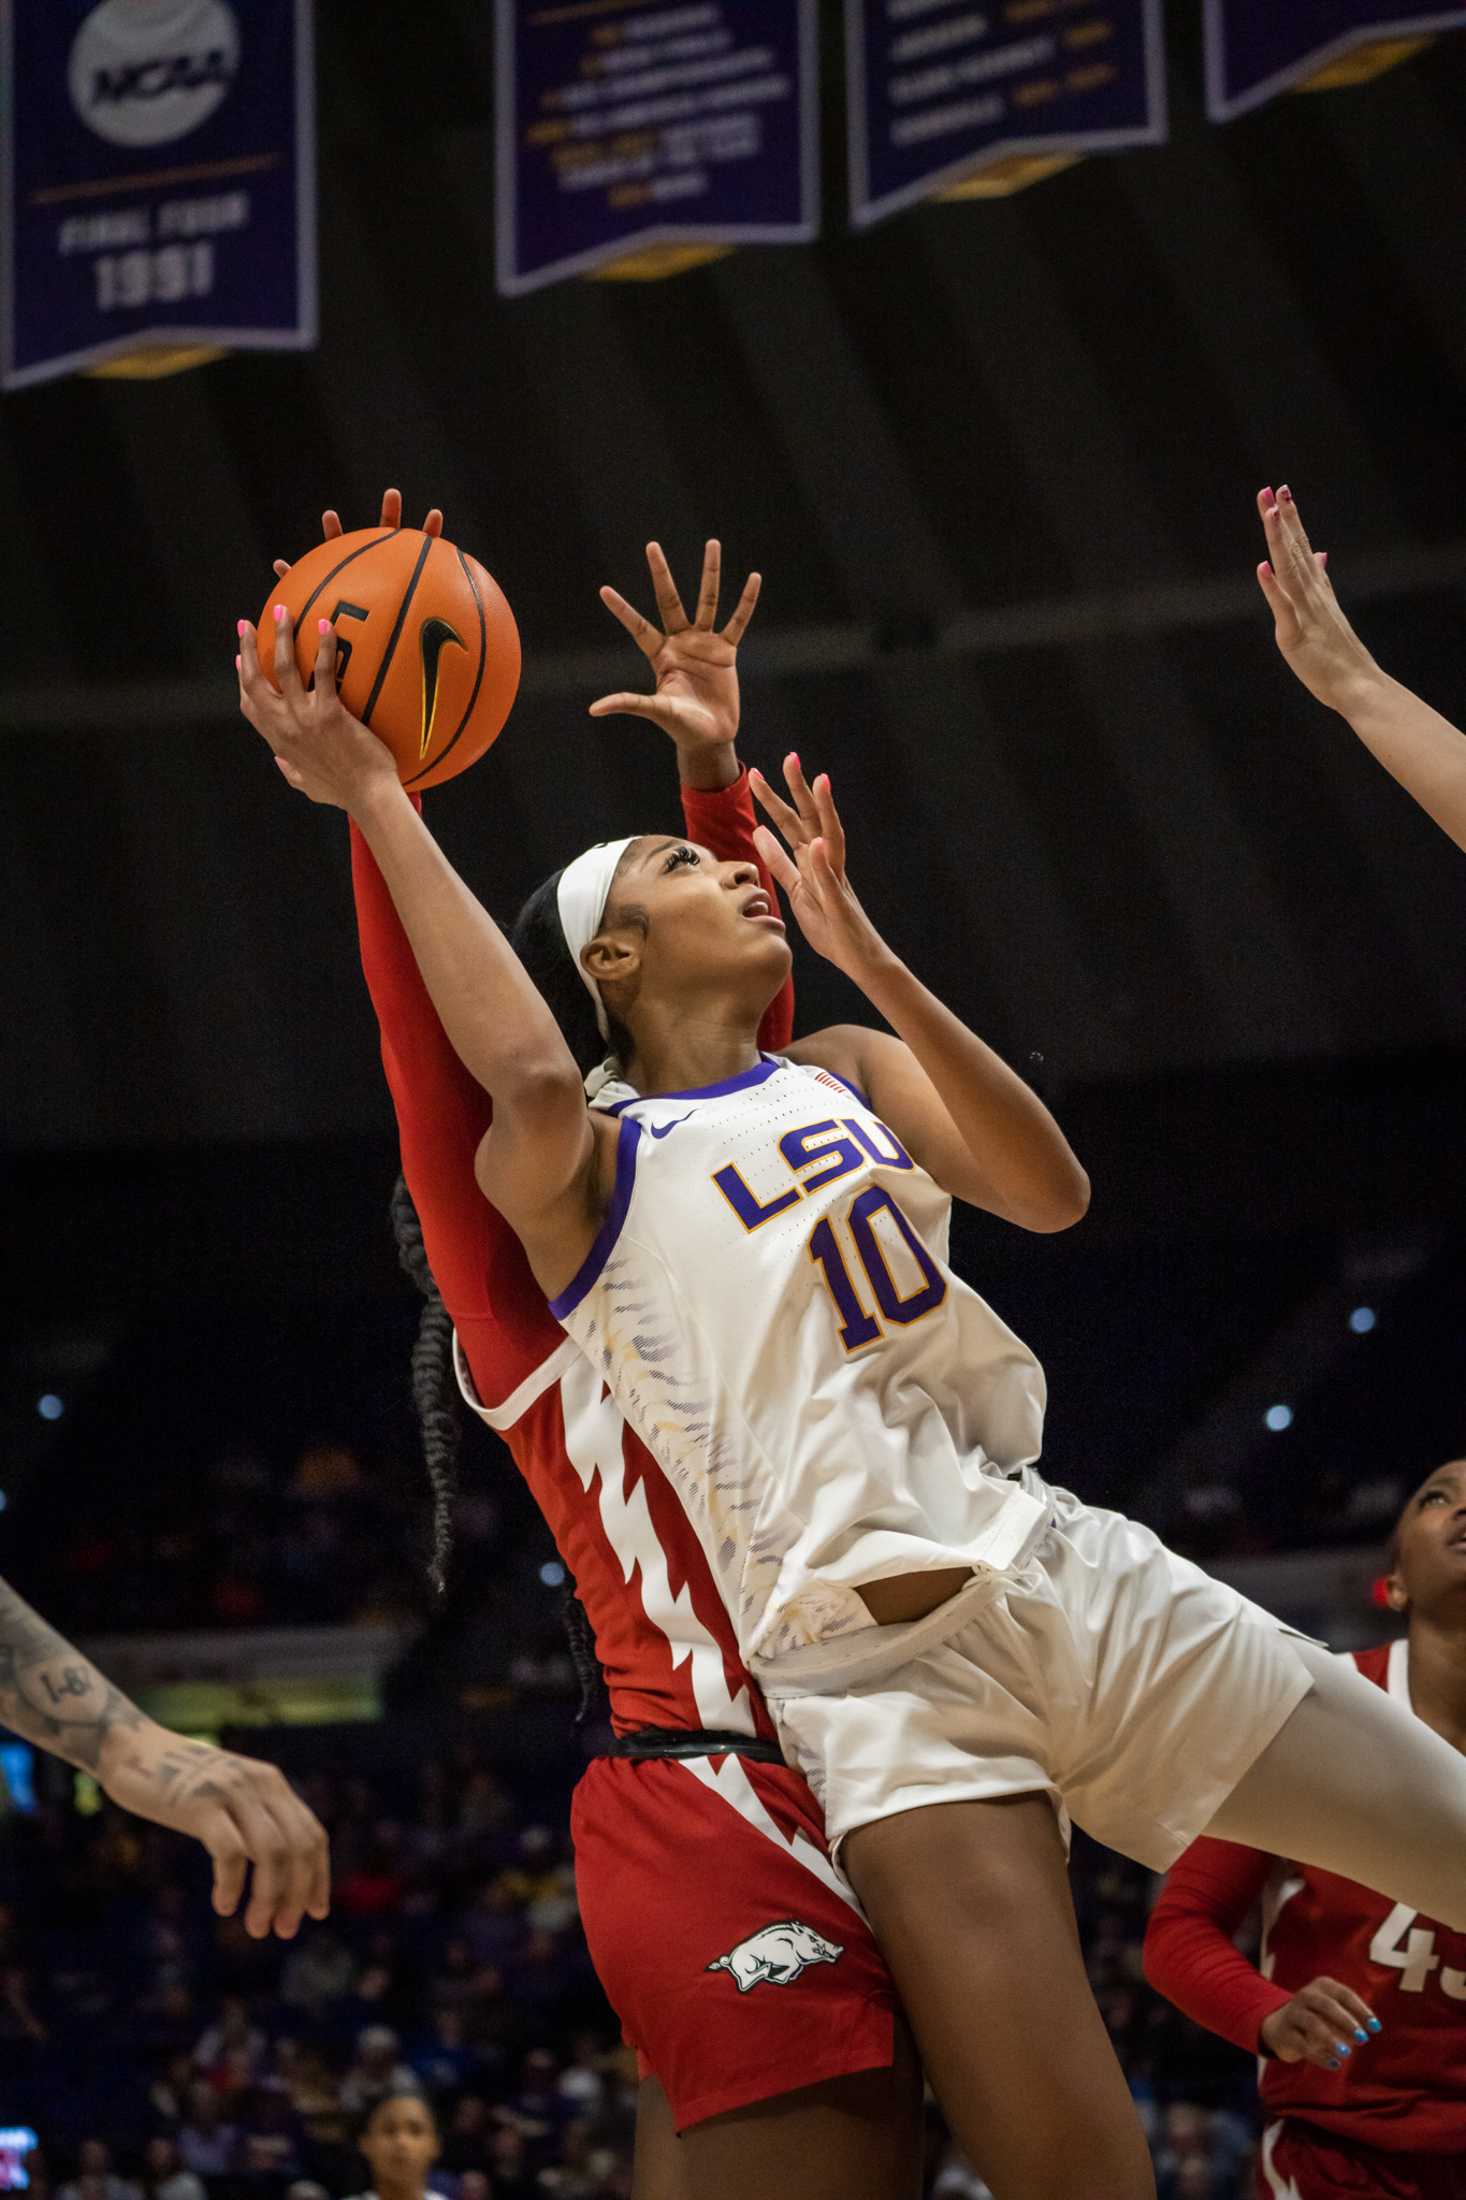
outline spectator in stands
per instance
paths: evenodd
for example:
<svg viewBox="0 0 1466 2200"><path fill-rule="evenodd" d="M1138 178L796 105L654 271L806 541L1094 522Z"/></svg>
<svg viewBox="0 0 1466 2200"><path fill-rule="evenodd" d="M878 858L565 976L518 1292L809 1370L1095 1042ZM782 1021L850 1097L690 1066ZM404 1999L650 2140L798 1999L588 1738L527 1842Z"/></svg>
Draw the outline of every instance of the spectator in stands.
<svg viewBox="0 0 1466 2200"><path fill-rule="evenodd" d="M155 2074L148 2088L148 2106L153 2117L167 2126L175 2127L182 2122L187 2112L190 2090L197 2077L191 2053L177 2052L164 2054L158 2061Z"/></svg>
<svg viewBox="0 0 1466 2200"><path fill-rule="evenodd" d="M432 2107L424 2094L410 2080L406 2086L395 2085L379 2097L361 2119L355 2140L371 2171L371 2187L356 2200L444 2200L430 2185L430 2176L439 2154L439 2132Z"/></svg>
<svg viewBox="0 0 1466 2200"><path fill-rule="evenodd" d="M540 2190L555 2200L598 2200L615 2165L615 2155L596 2143L593 2127L588 2121L578 2120L567 2127L561 2140L559 2161L540 2170L538 2181Z"/></svg>
<svg viewBox="0 0 1466 2200"><path fill-rule="evenodd" d="M412 2046L409 2059L425 2089L435 2096L459 2093L480 2067L480 2058L469 2041L464 2016L460 2009L450 2007L437 2010L425 2031Z"/></svg>
<svg viewBox="0 0 1466 2200"><path fill-rule="evenodd" d="M368 2025L358 2036L355 2061L343 2080L340 2095L341 2106L350 2117L361 2117L376 2103L391 2094L415 2094L421 2091L415 2072L399 2058L399 2041L395 2031L385 2025Z"/></svg>
<svg viewBox="0 0 1466 2200"><path fill-rule="evenodd" d="M79 2149L76 2179L60 2187L56 2200L139 2200L138 2187L113 2172L109 2146L99 2138L92 2137L83 2140Z"/></svg>
<svg viewBox="0 0 1466 2200"><path fill-rule="evenodd" d="M441 2160L445 2172L460 2174L482 2165L488 2157L492 2130L487 2099L479 2093L465 2093L459 2097L454 2107L442 2147Z"/></svg>
<svg viewBox="0 0 1466 2200"><path fill-rule="evenodd" d="M251 2021L247 2003L240 1995L228 1995L221 2000L217 2017L198 2040L193 2057L199 2072L223 2092L231 2092L254 2082L265 2066L268 2045L263 2031Z"/></svg>
<svg viewBox="0 0 1466 2200"><path fill-rule="evenodd" d="M230 2174L235 2168L238 2151L238 2127L228 2121L224 2098L208 2080L196 2080L190 2088L188 2114L177 2135L178 2153L183 2166L205 2179Z"/></svg>
<svg viewBox="0 0 1466 2200"><path fill-rule="evenodd" d="M268 2190L272 2195L278 2192L282 2180L299 2176L302 2168L299 2130L288 2094L271 2083L254 2088L241 2119L239 2168L243 2174L268 2180Z"/></svg>
<svg viewBox="0 0 1466 2200"><path fill-rule="evenodd" d="M158 2134L148 2140L144 2154L144 2174L142 2182L142 2200L207 2200L206 2189L198 2175L182 2166L174 2140L166 2134Z"/></svg>
<svg viewBox="0 0 1466 2200"><path fill-rule="evenodd" d="M333 2003L341 2001L350 1991L356 1974L356 1961L344 1940L333 1931L325 1930L312 1933L292 1948L284 1964L279 1997L288 2008L301 2010L318 2021Z"/></svg>
<svg viewBox="0 0 1466 2200"><path fill-rule="evenodd" d="M523 2132L512 2124L504 2124L495 2132L490 2149L490 2171L494 2200L537 2200L537 2181L532 2170L529 2144Z"/></svg>

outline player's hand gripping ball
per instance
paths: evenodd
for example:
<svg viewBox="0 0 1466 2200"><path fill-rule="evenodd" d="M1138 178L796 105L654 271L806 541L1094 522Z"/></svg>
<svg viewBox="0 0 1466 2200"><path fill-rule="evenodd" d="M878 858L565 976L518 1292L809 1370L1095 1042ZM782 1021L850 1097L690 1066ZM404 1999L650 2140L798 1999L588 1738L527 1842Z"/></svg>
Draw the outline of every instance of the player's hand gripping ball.
<svg viewBox="0 0 1466 2200"><path fill-rule="evenodd" d="M485 753L500 733L516 696L521 666L519 635L511 609L494 579L478 562L447 541L414 528L378 526L337 535L319 544L285 572L267 600L258 623L262 635L274 632L274 607L283 602L293 623L297 661L303 682L312 681L322 617L332 620L337 636L337 684L345 707L393 750L401 783L416 792L458 775ZM274 684L267 650L261 667Z"/></svg>

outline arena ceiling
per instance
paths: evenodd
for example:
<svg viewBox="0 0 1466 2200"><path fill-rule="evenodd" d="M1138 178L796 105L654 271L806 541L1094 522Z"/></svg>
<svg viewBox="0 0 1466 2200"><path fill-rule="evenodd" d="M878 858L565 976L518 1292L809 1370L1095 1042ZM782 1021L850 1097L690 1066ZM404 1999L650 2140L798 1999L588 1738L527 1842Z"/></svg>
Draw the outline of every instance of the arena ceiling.
<svg viewBox="0 0 1466 2200"><path fill-rule="evenodd" d="M498 751L432 807L450 849L499 911L583 842L673 815L669 762L644 726L587 720L584 702L632 672L594 592L603 579L643 594L640 544L656 533L685 572L705 532L721 533L729 567L762 566L767 594L746 650L745 749L768 767L791 742L832 771L849 820L855 880L903 948L999 1046L1072 1085L1123 1085L1162 1073L1457 1050L1466 1042L1466 866L1276 662L1253 582L1255 487L1290 479L1366 636L1389 666L1460 716L1466 303L1466 40L1450 41L1367 89L1285 101L1223 131L1199 118L1192 7L1175 7L1172 144L1082 166L1008 202L940 205L806 249L741 253L667 284L572 283L509 304L493 295L487 0L402 10L378 1L321 14L322 345L315 356L239 358L158 383L76 380L6 398L0 435L4 952L5 1128L30 1149L181 1139L287 1140L381 1132L386 1116L353 951L340 821L289 796L233 708L233 619L264 601L272 555L299 551L326 501L363 522L387 480L448 509L449 527L504 583L525 636L526 690ZM835 984L810 974L811 1015L850 1013ZM832 130L825 175L832 209L843 184Z"/></svg>

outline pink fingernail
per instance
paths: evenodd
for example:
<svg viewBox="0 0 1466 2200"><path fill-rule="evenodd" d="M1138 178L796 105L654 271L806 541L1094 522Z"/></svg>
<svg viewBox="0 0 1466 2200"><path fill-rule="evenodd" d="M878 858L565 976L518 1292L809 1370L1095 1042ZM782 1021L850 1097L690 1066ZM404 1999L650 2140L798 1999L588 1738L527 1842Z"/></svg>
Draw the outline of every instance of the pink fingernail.
<svg viewBox="0 0 1466 2200"><path fill-rule="evenodd" d="M1328 564L1329 554L1326 550L1318 554L1320 566L1326 569Z"/></svg>
<svg viewBox="0 0 1466 2200"><path fill-rule="evenodd" d="M242 658L240 654L236 654L234 661L236 671L242 670Z"/></svg>
<svg viewBox="0 0 1466 2200"><path fill-rule="evenodd" d="M1265 506L1271 508L1276 504L1276 498L1273 488L1269 486L1262 491L1262 500Z"/></svg>
<svg viewBox="0 0 1466 2200"><path fill-rule="evenodd" d="M1280 487L1278 494L1280 500L1286 502L1293 502L1291 489L1285 484Z"/></svg>
<svg viewBox="0 0 1466 2200"><path fill-rule="evenodd" d="M237 621L236 628L236 632L238 636L242 638L246 630L247 623L242 617Z"/></svg>
<svg viewBox="0 0 1466 2200"><path fill-rule="evenodd" d="M318 620L318 633L323 636L330 631L330 622L327 618L323 617Z"/></svg>
<svg viewBox="0 0 1466 2200"><path fill-rule="evenodd" d="M286 607L282 604L276 604L273 611L274 620L278 627L283 622L286 616Z"/></svg>
<svg viewBox="0 0 1466 2200"><path fill-rule="evenodd" d="M1270 579L1273 577L1273 570L1269 561L1264 560L1260 565L1258 569L1260 574Z"/></svg>

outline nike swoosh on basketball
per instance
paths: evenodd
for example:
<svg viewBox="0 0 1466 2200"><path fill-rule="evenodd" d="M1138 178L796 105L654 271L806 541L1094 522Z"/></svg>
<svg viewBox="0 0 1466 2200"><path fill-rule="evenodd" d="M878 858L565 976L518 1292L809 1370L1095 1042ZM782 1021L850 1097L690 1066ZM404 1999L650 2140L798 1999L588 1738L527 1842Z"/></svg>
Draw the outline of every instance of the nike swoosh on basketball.
<svg viewBox="0 0 1466 2200"><path fill-rule="evenodd" d="M651 1137L658 1139L664 1138L681 1123L689 1119L690 1115L686 1114L661 1125L648 1125Z"/></svg>
<svg viewBox="0 0 1466 2200"><path fill-rule="evenodd" d="M422 670L422 702L419 758L426 757L431 742L436 712L439 667L442 649L450 643L460 648L465 646L462 639L448 621L438 616L431 616L423 621L420 631L420 646Z"/></svg>

